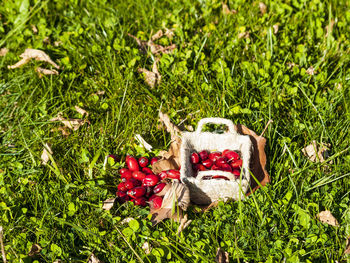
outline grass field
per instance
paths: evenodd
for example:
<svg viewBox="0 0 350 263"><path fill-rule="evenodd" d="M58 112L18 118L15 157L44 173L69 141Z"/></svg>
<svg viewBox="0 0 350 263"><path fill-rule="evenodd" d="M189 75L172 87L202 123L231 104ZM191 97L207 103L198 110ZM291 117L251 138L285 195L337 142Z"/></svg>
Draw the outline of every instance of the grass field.
<svg viewBox="0 0 350 263"><path fill-rule="evenodd" d="M349 1L295 0L258 2L238 0L225 2L228 8L223 10L223 3L217 0L177 1L77 1L5 0L0 6L0 48L8 48L8 53L0 58L0 224L3 228L3 241L8 262L87 262L92 253L104 262L213 262L218 246L229 253L230 262L350 262L350 257L344 253L350 232L350 133L350 28L350 5ZM168 113L173 123L194 127L201 118L214 116L227 118L245 125L260 134L270 118L274 121L264 135L267 139L268 169L272 182L242 202L226 202L204 214L188 211L188 218L194 220L180 235L176 235L178 224L167 220L152 228L147 208L141 209L130 204L118 205L108 212L102 209L102 201L114 196L121 162L105 170L103 164L106 155L113 153L123 159L127 153L141 155L142 151L133 137L138 133L156 149L167 149L171 137L165 130L157 128L158 110ZM50 68L47 63L33 60L21 68L8 69L8 65L15 64L26 48L43 49L60 67L59 74L39 77L35 69L40 66ZM172 53L155 55L149 51L143 54L128 33L147 41L159 30L168 28L175 34L169 38L165 36L154 42L164 46L175 44L177 48ZM328 160L322 163L312 162L300 151L315 139L320 145L330 144ZM66 118L84 119L89 121L65 137L59 129L62 124L49 121L60 113ZM138 68L150 69L157 58L161 82L153 88L148 86ZM320 222L316 214L329 209L339 222L337 227ZM46 166L41 164L41 154L46 143L51 144L53 155ZM33 256L28 256L34 243L43 249ZM151 253L147 255L141 246L147 241L152 247ZM90 113L83 116L75 110L76 105ZM136 219L128 224L120 224L127 216Z"/></svg>

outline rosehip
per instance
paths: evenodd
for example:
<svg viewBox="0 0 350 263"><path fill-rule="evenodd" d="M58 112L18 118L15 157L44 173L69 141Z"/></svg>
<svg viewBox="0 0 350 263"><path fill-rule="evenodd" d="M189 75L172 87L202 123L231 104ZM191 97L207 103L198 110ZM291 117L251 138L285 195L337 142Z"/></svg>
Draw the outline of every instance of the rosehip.
<svg viewBox="0 0 350 263"><path fill-rule="evenodd" d="M132 178L132 171L128 170L124 172L121 176L123 182L124 182L128 179Z"/></svg>
<svg viewBox="0 0 350 263"><path fill-rule="evenodd" d="M161 179L162 180L166 179L168 176L166 171L163 171L158 174L158 175Z"/></svg>
<svg viewBox="0 0 350 263"><path fill-rule="evenodd" d="M146 188L146 192L145 196L148 197L153 193L152 187L146 186L148 187L144 187Z"/></svg>
<svg viewBox="0 0 350 263"><path fill-rule="evenodd" d="M117 195L117 198L118 202L123 203L124 203L130 200L129 196L125 193L120 191L118 191L116 195Z"/></svg>
<svg viewBox="0 0 350 263"><path fill-rule="evenodd" d="M117 162L117 160L118 160L116 155L112 154L111 154L107 156L109 157L107 158L111 158L115 161L113 162Z"/></svg>
<svg viewBox="0 0 350 263"><path fill-rule="evenodd" d="M136 198L141 197L145 195L146 191L145 187L138 186L140 187L136 187L127 191L127 195L133 198Z"/></svg>
<svg viewBox="0 0 350 263"><path fill-rule="evenodd" d="M199 152L199 155L202 161L207 160L209 157L209 155L207 151L206 150L202 150L204 151Z"/></svg>
<svg viewBox="0 0 350 263"><path fill-rule="evenodd" d="M137 198L132 200L135 205L139 206L143 206L143 207L147 205L146 200L146 198L144 197L139 197L141 198Z"/></svg>
<svg viewBox="0 0 350 263"><path fill-rule="evenodd" d="M142 172L146 174L146 175L149 174L154 174L152 170L151 169L147 167L143 167L142 170Z"/></svg>
<svg viewBox="0 0 350 263"><path fill-rule="evenodd" d="M241 173L240 169L233 169L232 173L234 174L236 178L239 178Z"/></svg>
<svg viewBox="0 0 350 263"><path fill-rule="evenodd" d="M225 154L232 150L228 149L226 149L222 152L222 156L223 156L227 155Z"/></svg>
<svg viewBox="0 0 350 263"><path fill-rule="evenodd" d="M213 161L214 162L220 157L223 155L219 152L211 152L209 155L209 159Z"/></svg>
<svg viewBox="0 0 350 263"><path fill-rule="evenodd" d="M232 172L232 168L229 164L225 163L226 164L222 164L220 167L220 170L225 171Z"/></svg>
<svg viewBox="0 0 350 263"><path fill-rule="evenodd" d="M180 171L172 169L171 170L167 170L167 178L173 179L177 179L180 180Z"/></svg>
<svg viewBox="0 0 350 263"><path fill-rule="evenodd" d="M159 181L159 177L155 175L153 175L149 174L151 175L146 175L144 179L142 180L143 186L155 186Z"/></svg>
<svg viewBox="0 0 350 263"><path fill-rule="evenodd" d="M154 209L158 209L161 208L162 204L163 198L159 196L155 196L150 202Z"/></svg>
<svg viewBox="0 0 350 263"><path fill-rule="evenodd" d="M207 170L205 166L201 164L196 164L195 169L198 171L206 171Z"/></svg>
<svg viewBox="0 0 350 263"><path fill-rule="evenodd" d="M141 183L141 182L137 180L134 178L129 178L131 179L126 180L125 184L124 182L126 188L129 190L142 184Z"/></svg>
<svg viewBox="0 0 350 263"><path fill-rule="evenodd" d="M129 171L131 171L129 169L125 168L121 168L119 171L120 175L122 175L128 172Z"/></svg>
<svg viewBox="0 0 350 263"><path fill-rule="evenodd" d="M166 185L166 183L160 183L154 187L153 190L154 194L156 194L162 191L163 189Z"/></svg>
<svg viewBox="0 0 350 263"><path fill-rule="evenodd" d="M193 152L191 155L190 160L192 164L196 164L199 163L200 159L200 157L198 153L197 152Z"/></svg>
<svg viewBox="0 0 350 263"><path fill-rule="evenodd" d="M139 165L142 167L146 167L148 165L149 161L146 157L140 157L138 161Z"/></svg>
<svg viewBox="0 0 350 263"><path fill-rule="evenodd" d="M234 151L228 151L227 153L226 151L225 157L227 158L229 162L232 161L240 159L239 154Z"/></svg>
<svg viewBox="0 0 350 263"><path fill-rule="evenodd" d="M132 173L132 177L138 180L142 181L146 176L143 172L139 171L135 171Z"/></svg>
<svg viewBox="0 0 350 263"><path fill-rule="evenodd" d="M220 170L221 168L214 164L211 168L211 170Z"/></svg>
<svg viewBox="0 0 350 263"><path fill-rule="evenodd" d="M215 165L219 167L222 167L222 165L227 164L226 158L224 157L220 157L216 159L218 160L215 161Z"/></svg>
<svg viewBox="0 0 350 263"><path fill-rule="evenodd" d="M239 160L233 161L230 163L231 167L234 168L241 168L242 166L243 161L240 159Z"/></svg>
<svg viewBox="0 0 350 263"><path fill-rule="evenodd" d="M151 160L150 164L151 162L151 166L152 165L160 159L157 157L153 157Z"/></svg>
<svg viewBox="0 0 350 263"><path fill-rule="evenodd" d="M117 191L116 194L116 196L120 198L125 197L128 195L123 191Z"/></svg>
<svg viewBox="0 0 350 263"><path fill-rule="evenodd" d="M203 161L202 164L207 168L211 168L212 164L213 166L213 161L209 159L207 159Z"/></svg>
<svg viewBox="0 0 350 263"><path fill-rule="evenodd" d="M117 187L119 191L121 191L126 192L127 190L127 189L124 182L123 182L121 183L117 186Z"/></svg>
<svg viewBox="0 0 350 263"><path fill-rule="evenodd" d="M128 156L126 160L126 164L129 169L129 170L134 171L138 171L140 170L139 167L138 161L132 156Z"/></svg>
<svg viewBox="0 0 350 263"><path fill-rule="evenodd" d="M155 194L153 194L153 195L149 197L148 201L150 202L155 198L158 196Z"/></svg>

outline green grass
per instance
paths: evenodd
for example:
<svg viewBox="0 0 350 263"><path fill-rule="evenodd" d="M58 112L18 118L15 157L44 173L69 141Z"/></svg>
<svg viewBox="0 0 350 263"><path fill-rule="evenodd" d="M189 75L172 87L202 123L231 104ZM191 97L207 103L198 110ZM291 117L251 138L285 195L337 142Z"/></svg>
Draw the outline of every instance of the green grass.
<svg viewBox="0 0 350 263"><path fill-rule="evenodd" d="M349 262L349 257L343 255L346 239L350 234L349 181L350 161L350 71L349 64L350 14L348 1L289 1L266 1L267 11L263 16L259 9L259 1L230 1L225 3L238 14L223 15L221 1L72 1L7 0L0 6L0 48L7 47L10 53L0 59L0 225L4 227L4 241L8 262L52 262L60 258L65 262L86 262L91 253L106 262L213 262L218 246L229 252L231 262ZM195 213L192 209L187 213L192 222L180 236L176 235L177 223L165 221L153 228L147 217L148 209L140 209L129 204L117 205L110 211L102 211L102 201L114 195L118 179L118 164L104 171L103 164L106 154L115 153L122 158L128 153L142 154L133 136L138 132L157 149L166 149L170 140L169 134L157 128L158 109L168 113L174 123L195 126L201 118L214 116L227 118L247 126L259 134L269 119L274 121L265 134L267 140L268 169L272 182L243 202L227 202L204 214ZM140 52L134 40L126 35L130 33L146 40L155 32L166 27L175 29L172 41L178 47L173 53L162 56L159 65L163 83L153 89L148 87L136 70L140 67L150 68L155 57ZM7 65L15 64L25 48L43 49L61 66L60 75L38 78L34 68L44 63L33 61L20 69L8 70ZM61 111L64 117L82 118L73 108L77 104L89 112L90 125L86 124L66 137L52 129L60 125L49 121ZM323 164L311 163L300 151L313 140L331 144L330 160ZM339 221L339 228L320 223L315 215L327 208ZM40 158L44 143L51 143L54 154L48 166L40 165ZM44 249L35 258L27 257L32 244L38 244ZM153 246L152 252L147 256L141 247L146 240ZM136 218L129 225L119 223L126 217ZM310 75L305 72L312 65L317 74ZM247 31L250 38L238 38L239 33ZM171 42L163 37L157 43L167 45ZM275 35L273 27L277 23L280 28ZM335 24L327 36L326 27ZM92 95L103 90L104 95ZM32 25L39 31L34 35ZM55 41L61 41L61 45L55 46Z"/></svg>

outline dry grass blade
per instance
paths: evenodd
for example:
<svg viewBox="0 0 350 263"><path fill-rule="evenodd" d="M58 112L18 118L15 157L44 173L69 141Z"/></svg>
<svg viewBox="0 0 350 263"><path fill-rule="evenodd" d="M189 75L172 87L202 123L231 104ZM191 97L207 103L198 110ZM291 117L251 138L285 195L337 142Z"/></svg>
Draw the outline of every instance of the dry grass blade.
<svg viewBox="0 0 350 263"><path fill-rule="evenodd" d="M185 215L181 220L180 218L180 223L178 228L177 231L177 235L178 235L185 229L189 226L192 221L193 220L188 220L187 214L185 214Z"/></svg>
<svg viewBox="0 0 350 263"><path fill-rule="evenodd" d="M267 6L262 2L259 3L259 8L262 15L264 15L267 11Z"/></svg>
<svg viewBox="0 0 350 263"><path fill-rule="evenodd" d="M312 76L313 75L317 74L316 73L315 68L314 70L313 66L310 66L306 71L307 74Z"/></svg>
<svg viewBox="0 0 350 263"><path fill-rule="evenodd" d="M102 209L107 210L107 211L111 209L113 207L115 200L115 198L108 198L110 199L106 199L103 203Z"/></svg>
<svg viewBox="0 0 350 263"><path fill-rule="evenodd" d="M40 162L44 165L48 164L47 163L50 159L50 157L49 156L53 154L53 152L51 148L51 145L47 143L44 146L44 147L41 157L42 162Z"/></svg>
<svg viewBox="0 0 350 263"><path fill-rule="evenodd" d="M92 253L90 256L89 261L88 259L88 263L102 263L102 261L101 261Z"/></svg>
<svg viewBox="0 0 350 263"><path fill-rule="evenodd" d="M54 69L50 70L52 69L47 69L39 67L38 66L35 70L38 74L39 78L41 78L45 75L57 75L60 73L56 70Z"/></svg>
<svg viewBox="0 0 350 263"><path fill-rule="evenodd" d="M153 36L152 34L151 41L155 41L162 37L163 35L163 31L162 30L158 30Z"/></svg>
<svg viewBox="0 0 350 263"><path fill-rule="evenodd" d="M45 52L40 50L34 49L26 49L25 52L20 55L20 56L22 59L15 64L7 67L10 69L13 69L18 68L28 63L31 59L36 59L34 60L46 62L50 64L57 69L59 69L59 66L53 61L51 59Z"/></svg>
<svg viewBox="0 0 350 263"><path fill-rule="evenodd" d="M236 14L237 12L237 11L233 9L234 10L230 10L228 6L226 5L228 4L222 3L222 11L224 15Z"/></svg>
<svg viewBox="0 0 350 263"><path fill-rule="evenodd" d="M324 211L320 212L317 216L322 223L324 223L334 226L339 226L339 224L336 218L333 216L329 210Z"/></svg>
<svg viewBox="0 0 350 263"><path fill-rule="evenodd" d="M229 263L229 256L228 252L225 251L219 247L217 250L215 261L218 263Z"/></svg>
<svg viewBox="0 0 350 263"><path fill-rule="evenodd" d="M172 39L173 38L175 34L174 35L174 30L172 29L165 28L165 33L164 34L167 38Z"/></svg>
<svg viewBox="0 0 350 263"><path fill-rule="evenodd" d="M140 134L136 134L135 137L135 138L139 143L142 147L144 147L147 151L151 151L153 147L148 143L144 140L144 139Z"/></svg>
<svg viewBox="0 0 350 263"><path fill-rule="evenodd" d="M0 226L0 243L2 258L4 263L7 263L6 255L4 247L3 236L3 228L4 227Z"/></svg>
<svg viewBox="0 0 350 263"><path fill-rule="evenodd" d="M344 253L346 255L350 254L350 236L349 236L346 241L346 247Z"/></svg>
<svg viewBox="0 0 350 263"><path fill-rule="evenodd" d="M83 116L86 115L87 118L89 115L89 113L85 110L79 107L80 106L75 106L75 108L74 106L75 110Z"/></svg>
<svg viewBox="0 0 350 263"><path fill-rule="evenodd" d="M0 57L3 56L5 56L8 52L9 50L6 48L1 48L0 51Z"/></svg>

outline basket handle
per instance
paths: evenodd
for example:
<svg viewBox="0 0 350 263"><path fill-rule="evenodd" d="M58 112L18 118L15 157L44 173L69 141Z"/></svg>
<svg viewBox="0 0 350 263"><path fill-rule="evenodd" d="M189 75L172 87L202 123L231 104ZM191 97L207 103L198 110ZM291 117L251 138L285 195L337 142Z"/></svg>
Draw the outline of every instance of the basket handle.
<svg viewBox="0 0 350 263"><path fill-rule="evenodd" d="M212 118L204 118L199 121L198 124L196 131L197 133L201 133L202 131L203 126L209 123L220 125L222 124L226 125L229 129L229 132L233 134L237 134L236 128L232 121L228 119L221 118L215 117Z"/></svg>

